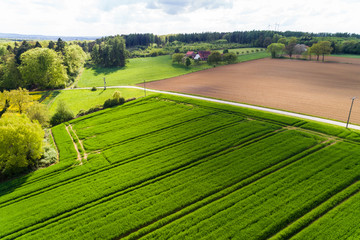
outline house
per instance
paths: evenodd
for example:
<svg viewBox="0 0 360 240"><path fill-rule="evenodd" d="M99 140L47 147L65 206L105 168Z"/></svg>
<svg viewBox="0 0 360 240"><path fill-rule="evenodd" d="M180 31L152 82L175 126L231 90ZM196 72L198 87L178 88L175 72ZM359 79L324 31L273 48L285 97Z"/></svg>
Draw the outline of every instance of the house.
<svg viewBox="0 0 360 240"><path fill-rule="evenodd" d="M186 53L186 57L190 57L194 59L196 55L194 51L189 51Z"/></svg>
<svg viewBox="0 0 360 240"><path fill-rule="evenodd" d="M198 53L200 57L201 60L206 61L211 53L210 51L199 51Z"/></svg>
<svg viewBox="0 0 360 240"><path fill-rule="evenodd" d="M200 55L199 54L195 54L197 55L194 57L194 60L199 60L200 59Z"/></svg>

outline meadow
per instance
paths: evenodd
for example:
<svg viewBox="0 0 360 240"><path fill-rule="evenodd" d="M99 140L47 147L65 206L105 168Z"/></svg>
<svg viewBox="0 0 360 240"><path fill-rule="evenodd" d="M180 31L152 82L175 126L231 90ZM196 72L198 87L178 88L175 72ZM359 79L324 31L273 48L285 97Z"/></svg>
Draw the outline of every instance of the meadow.
<svg viewBox="0 0 360 240"><path fill-rule="evenodd" d="M174 77L206 69L212 68L214 65L208 65L205 61L197 65L194 64L189 67L187 67L182 64L173 63L170 55L163 56L142 58L137 58L129 59L126 67L120 68L109 68L93 67L84 69L84 70L76 87L83 87L104 86L104 76L108 86L114 86L133 85L146 82ZM238 62L248 61L251 60L268 57L270 55L264 51L265 52L258 52L241 55L238 56Z"/></svg>
<svg viewBox="0 0 360 240"><path fill-rule="evenodd" d="M97 105L103 105L106 99L112 98L115 91L119 91L122 97L126 99L132 98L136 98L144 96L144 91L137 89L129 89L123 88L119 89L113 88L107 88L106 90L102 89L97 89L97 91L92 91L89 89L82 89L84 90L79 89L67 90L59 91L53 100L50 95L49 98L51 99L45 99L44 103L49 106L49 111L50 115L54 114L58 105L59 101L64 101L72 112L76 115L80 110L87 110ZM149 91L147 94L151 94Z"/></svg>
<svg viewBox="0 0 360 240"><path fill-rule="evenodd" d="M5 239L210 239L288 239L292 237L307 240L314 224L316 232L324 232L316 239L330 239L327 225L317 224L320 220L329 222L334 211L348 211L357 206L359 183L360 136L359 132L272 114L197 100L163 95L152 95L134 101L75 119L67 123L56 126L52 130L60 156L59 163L11 181L0 183L0 238ZM351 227L360 223L354 212L351 222L344 220L332 227L332 231L347 233Z"/></svg>

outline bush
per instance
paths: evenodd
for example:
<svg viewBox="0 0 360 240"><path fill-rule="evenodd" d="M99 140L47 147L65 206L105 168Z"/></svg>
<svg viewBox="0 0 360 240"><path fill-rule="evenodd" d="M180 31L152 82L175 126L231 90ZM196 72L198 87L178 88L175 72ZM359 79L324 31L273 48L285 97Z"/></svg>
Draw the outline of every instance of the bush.
<svg viewBox="0 0 360 240"><path fill-rule="evenodd" d="M97 89L94 85L94 87L92 87L91 91L97 91Z"/></svg>
<svg viewBox="0 0 360 240"><path fill-rule="evenodd" d="M38 102L34 102L26 111L27 115L31 121L37 120L43 127L48 126L49 122L49 116L48 111L46 105L42 104Z"/></svg>
<svg viewBox="0 0 360 240"><path fill-rule="evenodd" d="M67 106L64 101L59 101L56 112L52 117L50 121L50 124L53 126L57 125L64 122L68 121L74 118L74 114L73 113Z"/></svg>
<svg viewBox="0 0 360 240"><path fill-rule="evenodd" d="M39 164L40 167L45 167L50 165L56 162L57 160L57 154L56 150L49 145L44 147L44 154L42 159L40 159Z"/></svg>
<svg viewBox="0 0 360 240"><path fill-rule="evenodd" d="M107 108L115 106L124 104L125 103L125 99L121 97L119 98L108 99L104 102L103 107L104 109Z"/></svg>

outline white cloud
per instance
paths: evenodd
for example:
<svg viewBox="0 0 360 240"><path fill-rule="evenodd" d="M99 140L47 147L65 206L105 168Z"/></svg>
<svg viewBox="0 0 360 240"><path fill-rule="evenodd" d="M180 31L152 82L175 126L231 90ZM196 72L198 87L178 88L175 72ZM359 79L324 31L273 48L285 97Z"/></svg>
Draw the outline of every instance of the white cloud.
<svg viewBox="0 0 360 240"><path fill-rule="evenodd" d="M177 33L182 32L226 31L259 30L274 29L276 24L281 31L338 32L360 33L358 8L360 10L360 2L356 0L305 0L298 2L283 0L264 1L260 0L215 0L211 1L199 0L152 0L89 0L85 1L79 0L0 0L0 7L2 13L0 17L0 32L5 32L29 34L88 36L99 36L129 33L142 33L149 32L157 34Z"/></svg>

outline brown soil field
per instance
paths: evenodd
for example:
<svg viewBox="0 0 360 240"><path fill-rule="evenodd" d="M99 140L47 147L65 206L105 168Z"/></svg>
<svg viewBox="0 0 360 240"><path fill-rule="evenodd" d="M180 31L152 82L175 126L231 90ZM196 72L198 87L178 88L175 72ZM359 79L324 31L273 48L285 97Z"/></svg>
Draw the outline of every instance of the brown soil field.
<svg viewBox="0 0 360 240"><path fill-rule="evenodd" d="M323 62L284 59L263 59L218 67L169 79L151 82L146 84L146 88L186 93L228 100L279 109L343 121L347 120L352 96L360 96L360 59L333 57L326 57L325 60L330 62ZM360 124L360 99L356 99L354 104L350 122Z"/></svg>

